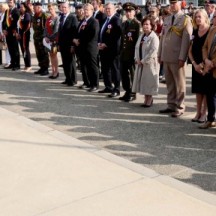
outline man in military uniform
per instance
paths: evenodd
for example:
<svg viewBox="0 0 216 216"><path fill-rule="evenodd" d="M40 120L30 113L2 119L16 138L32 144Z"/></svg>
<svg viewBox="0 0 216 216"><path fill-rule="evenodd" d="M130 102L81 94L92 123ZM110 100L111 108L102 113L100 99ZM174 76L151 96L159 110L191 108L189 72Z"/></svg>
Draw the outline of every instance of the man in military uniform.
<svg viewBox="0 0 216 216"><path fill-rule="evenodd" d="M120 69L123 89L125 90L125 94L121 97L118 99L128 102L132 100L136 99L136 94L131 92L134 74L135 65L134 60L135 45L139 36L140 30L140 23L135 17L135 11L137 7L135 4L129 2L124 4L123 3L123 8L125 11L127 20L122 24L122 32L121 43L120 64Z"/></svg>
<svg viewBox="0 0 216 216"><path fill-rule="evenodd" d="M39 64L40 69L34 73L36 74L40 74L41 76L50 74L49 73L48 71L49 63L49 58L48 53L43 44L43 36L45 25L45 21L46 23L47 16L42 10L42 3L37 0L34 3L34 15L32 19L32 24L34 32L34 34L33 36L36 54L37 59Z"/></svg>
<svg viewBox="0 0 216 216"><path fill-rule="evenodd" d="M181 1L175 0L170 0L170 7L173 14L165 18L163 27L158 56L159 57L159 61L164 63L164 68L167 88L168 92L167 99L167 108L159 111L161 113L171 113L171 117L178 117L182 115L185 110L185 106L184 101L186 89L185 68L185 63L188 55L188 51L190 43L190 39L193 29L190 17L185 15L181 10Z"/></svg>

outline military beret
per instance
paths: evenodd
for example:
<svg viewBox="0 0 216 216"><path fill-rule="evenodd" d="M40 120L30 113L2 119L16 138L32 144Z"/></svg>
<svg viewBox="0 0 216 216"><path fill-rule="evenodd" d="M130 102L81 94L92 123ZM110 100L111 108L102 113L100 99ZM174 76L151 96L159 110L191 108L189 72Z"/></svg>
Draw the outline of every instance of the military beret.
<svg viewBox="0 0 216 216"><path fill-rule="evenodd" d="M129 2L125 2L127 3L124 3L122 7L123 9L123 10L127 11L128 10L136 10L137 8L137 6L133 3Z"/></svg>
<svg viewBox="0 0 216 216"><path fill-rule="evenodd" d="M82 9L83 7L83 5L82 4L78 4L75 8L76 9Z"/></svg>
<svg viewBox="0 0 216 216"><path fill-rule="evenodd" d="M33 0L32 3L34 6L42 6L42 4L41 0Z"/></svg>
<svg viewBox="0 0 216 216"><path fill-rule="evenodd" d="M67 0L57 0L57 4L61 4L67 2Z"/></svg>

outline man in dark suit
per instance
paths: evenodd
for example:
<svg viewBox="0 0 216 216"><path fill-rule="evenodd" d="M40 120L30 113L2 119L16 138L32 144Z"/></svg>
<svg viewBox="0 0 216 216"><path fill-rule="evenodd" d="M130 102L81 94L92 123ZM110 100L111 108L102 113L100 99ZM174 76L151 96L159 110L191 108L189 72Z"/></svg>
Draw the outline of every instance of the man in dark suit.
<svg viewBox="0 0 216 216"><path fill-rule="evenodd" d="M81 70L83 77L84 85L82 86L90 87L88 91L92 92L97 91L98 87L98 79L99 73L97 64L98 46L97 48L98 39L99 27L99 23L95 20L93 16L92 17L94 8L91 4L85 4L84 7L84 13L85 17L83 21L79 24L78 29L77 38L73 40L73 41L78 48L79 49L81 65Z"/></svg>
<svg viewBox="0 0 216 216"><path fill-rule="evenodd" d="M101 68L103 75L104 79L105 89L104 89L98 92L100 93L112 93L108 96L111 97L116 97L120 95L120 72L119 68L120 64L119 59L120 47L121 27L121 23L120 19L116 16L115 15L115 7L112 3L108 3L107 5L106 3L105 10L107 15L107 19L103 25L100 31L99 37L99 41L98 45L100 52L101 64ZM112 82L114 83L114 87L113 88Z"/></svg>
<svg viewBox="0 0 216 216"><path fill-rule="evenodd" d="M7 67L5 67L5 69L10 68L12 68L12 70L19 70L20 68L20 56L18 44L16 37L18 34L17 29L17 25L19 17L19 11L15 6L15 0L9 0L7 1L9 8L10 9L6 10L5 15L3 22L3 32L6 37L6 40L9 51L9 53L11 57L11 64Z"/></svg>
<svg viewBox="0 0 216 216"><path fill-rule="evenodd" d="M136 43L139 36L140 30L140 23L135 17L135 15L136 5L130 2L123 4L123 8L125 11L126 16L127 20L123 22L122 29L121 46L120 59L120 67L122 82L122 86L125 91L125 94L121 97L118 99L128 102L133 100L136 99L136 94L132 92L132 86L134 74L135 66L134 58L135 48Z"/></svg>
<svg viewBox="0 0 216 216"><path fill-rule="evenodd" d="M100 10L101 4L101 0L92 0L91 3L93 5L94 9L93 17L99 22L100 30L102 26L106 19L106 14L104 13Z"/></svg>
<svg viewBox="0 0 216 216"><path fill-rule="evenodd" d="M94 9L93 17L99 22L99 26L101 30L102 26L106 19L106 14L101 11L101 0L92 0L91 3L93 5ZM97 60L98 68L100 69L100 57L98 53ZM99 78L102 79L103 79L103 76L100 70L99 69Z"/></svg>
<svg viewBox="0 0 216 216"><path fill-rule="evenodd" d="M76 70L75 54L73 42L72 42L75 37L77 28L78 22L75 16L70 13L70 7L68 2L66 2L61 4L62 14L60 21L59 28L59 35L58 42L61 55L63 64L63 68L66 79L65 80L62 84L67 84L68 86L72 86L76 84L77 83Z"/></svg>

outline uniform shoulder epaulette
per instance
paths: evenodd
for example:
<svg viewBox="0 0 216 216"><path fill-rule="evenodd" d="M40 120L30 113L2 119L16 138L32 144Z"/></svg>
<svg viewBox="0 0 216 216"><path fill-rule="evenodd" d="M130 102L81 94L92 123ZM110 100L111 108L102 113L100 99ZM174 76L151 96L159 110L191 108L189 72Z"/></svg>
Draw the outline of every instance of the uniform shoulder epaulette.
<svg viewBox="0 0 216 216"><path fill-rule="evenodd" d="M185 14L184 13L184 16L186 19L190 19L191 21L191 17L189 15Z"/></svg>

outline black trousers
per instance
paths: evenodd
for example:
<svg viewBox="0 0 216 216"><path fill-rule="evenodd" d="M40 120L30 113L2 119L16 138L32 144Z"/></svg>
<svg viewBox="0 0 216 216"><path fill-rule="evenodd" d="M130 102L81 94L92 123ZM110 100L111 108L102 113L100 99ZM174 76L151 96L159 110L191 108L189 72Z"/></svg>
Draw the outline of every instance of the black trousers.
<svg viewBox="0 0 216 216"><path fill-rule="evenodd" d="M97 54L86 53L82 52L80 54L81 70L84 83L86 85L92 88L95 87L99 88L98 87L99 83L99 71L97 63Z"/></svg>
<svg viewBox="0 0 216 216"><path fill-rule="evenodd" d="M105 87L119 93L120 91L120 59L119 55L112 55L103 51L101 53L100 51L101 65L101 70L103 75L104 83ZM112 83L114 84L114 89L112 84Z"/></svg>
<svg viewBox="0 0 216 216"><path fill-rule="evenodd" d="M70 85L73 85L77 83L76 66L75 53L71 53L71 49L70 46L65 47L61 46L63 47L60 46L60 51L62 59L64 73L66 78L66 83Z"/></svg>
<svg viewBox="0 0 216 216"><path fill-rule="evenodd" d="M20 67L20 55L19 51L18 42L15 36L13 36L13 33L9 32L8 33L8 34L6 38L6 40L9 52L11 59L11 66L14 67Z"/></svg>
<svg viewBox="0 0 216 216"><path fill-rule="evenodd" d="M210 122L214 122L215 120L216 103L216 78L213 77L211 73L209 73L207 78L208 80L208 86L206 95L207 101L208 112L207 119Z"/></svg>
<svg viewBox="0 0 216 216"><path fill-rule="evenodd" d="M121 78L122 82L122 86L124 90L125 90L127 94L130 94L131 93L134 76L135 66L134 60L130 61L121 61L120 64Z"/></svg>
<svg viewBox="0 0 216 216"><path fill-rule="evenodd" d="M0 65L2 65L2 50L0 50Z"/></svg>
<svg viewBox="0 0 216 216"><path fill-rule="evenodd" d="M39 39L34 39L34 43L36 54L36 55L38 62L40 68L44 70L48 69L49 67L49 58L48 53L44 46L42 40L43 42L43 38Z"/></svg>
<svg viewBox="0 0 216 216"><path fill-rule="evenodd" d="M29 48L30 35L30 31L27 31L25 34L21 33L20 36L21 34L21 39L19 40L20 46L22 53L24 59L25 67L31 67L31 56Z"/></svg>

